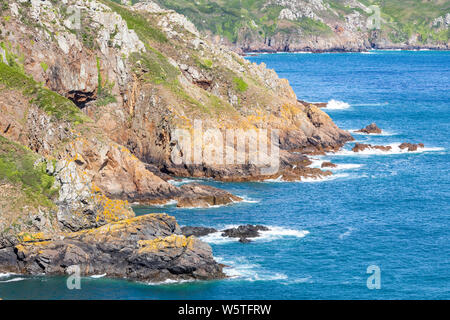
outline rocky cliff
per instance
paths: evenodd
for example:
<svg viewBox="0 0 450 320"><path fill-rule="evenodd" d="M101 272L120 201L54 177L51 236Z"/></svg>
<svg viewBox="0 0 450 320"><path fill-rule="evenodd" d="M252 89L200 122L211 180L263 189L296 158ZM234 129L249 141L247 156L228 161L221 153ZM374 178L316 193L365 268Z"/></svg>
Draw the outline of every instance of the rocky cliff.
<svg viewBox="0 0 450 320"><path fill-rule="evenodd" d="M289 52L304 51L320 52L347 51L362 51L374 48L379 49L450 49L449 35L450 20L449 1L424 1L420 0L404 1L390 0L386 1L356 0L276 0L232 1L210 0L201 1L175 0L156 0L159 4L188 16L200 30L209 35L213 41L225 44L239 52L259 51L272 52L285 51Z"/></svg>
<svg viewBox="0 0 450 320"><path fill-rule="evenodd" d="M162 231L169 217L135 218L129 203L158 204L174 201L185 207L204 207L229 204L242 199L225 191L200 184L173 185L171 180L181 176L212 178L228 181L256 181L283 176L287 181L332 174L309 166L307 155L338 149L353 137L339 128L317 106L298 101L289 83L264 66L250 63L226 48L210 43L185 16L159 7L153 2L143 2L129 7L113 1L68 0L64 1L19 0L0 2L0 132L1 136L0 163L0 269L31 273L63 273L70 263L81 265L84 274L101 273L153 281L164 279L211 278L222 277L221 267L213 261L211 249L199 240L183 238L172 220L170 230ZM272 137L271 152L258 149L263 162L253 162L251 149L264 135ZM218 150L225 150L239 161L227 162ZM233 138L224 140L205 134L209 130L226 138L231 131ZM274 171L266 172L275 151L277 163ZM192 139L188 145L180 132L187 133ZM101 267L116 259L127 261ZM244 137L243 149L234 143ZM219 154L215 161L208 161L213 154ZM146 230L138 235L133 230ZM152 223L156 219L165 223Z"/></svg>

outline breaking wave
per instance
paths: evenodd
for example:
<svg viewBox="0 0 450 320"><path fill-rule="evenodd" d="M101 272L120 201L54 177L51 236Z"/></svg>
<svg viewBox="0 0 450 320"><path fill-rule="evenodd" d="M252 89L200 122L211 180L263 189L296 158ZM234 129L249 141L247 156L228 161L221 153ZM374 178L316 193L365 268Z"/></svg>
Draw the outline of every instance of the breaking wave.
<svg viewBox="0 0 450 320"><path fill-rule="evenodd" d="M287 280L288 276L282 273L276 272L271 272L263 269L260 265L251 263L244 257L239 257L234 260L230 260L219 257L215 257L215 260L228 266L223 269L225 274L232 279L241 280L252 281L268 281Z"/></svg>
<svg viewBox="0 0 450 320"><path fill-rule="evenodd" d="M0 281L0 283L5 283L16 282L25 280L25 278L17 277L18 278L14 278L6 280Z"/></svg>
<svg viewBox="0 0 450 320"><path fill-rule="evenodd" d="M283 239L296 238L302 238L311 233L307 230L298 230L285 228L281 227L271 226L266 226L270 229L267 231L259 231L260 236L256 238L249 238L255 242L266 242ZM213 244L225 244L229 243L238 242L239 240L238 238L234 238L224 237L221 235L223 231L217 231L219 232L212 233L203 237L200 237L200 239L208 243ZM235 228L239 225L227 225L223 229Z"/></svg>
<svg viewBox="0 0 450 320"><path fill-rule="evenodd" d="M333 168L331 167L322 168L325 170L334 171L340 171L356 169L360 168L364 165L360 164L335 164L338 166ZM323 163L328 161L329 160L319 159L310 159L312 162L313 163L309 166L312 168L321 168L321 167Z"/></svg>
<svg viewBox="0 0 450 320"><path fill-rule="evenodd" d="M332 100L329 101L326 108L324 109L333 110L341 110L350 108L350 104L347 103L342 101L332 99Z"/></svg>
<svg viewBox="0 0 450 320"><path fill-rule="evenodd" d="M349 129L351 130L347 130L352 134L359 135L376 136L395 136L398 134L394 132L384 131L383 129L382 133L378 134L378 133L369 133L356 132L360 129Z"/></svg>
<svg viewBox="0 0 450 320"><path fill-rule="evenodd" d="M392 149L388 151L385 151L377 149L367 149L363 151L358 152L354 152L351 150L342 150L335 153L331 153L328 155L339 156L348 156L369 155L387 155L410 154L415 154L429 152L443 151L446 149L439 147L430 147L420 148L416 151L409 151L406 149L400 149L399 147L401 143L393 143L386 146L392 146Z"/></svg>

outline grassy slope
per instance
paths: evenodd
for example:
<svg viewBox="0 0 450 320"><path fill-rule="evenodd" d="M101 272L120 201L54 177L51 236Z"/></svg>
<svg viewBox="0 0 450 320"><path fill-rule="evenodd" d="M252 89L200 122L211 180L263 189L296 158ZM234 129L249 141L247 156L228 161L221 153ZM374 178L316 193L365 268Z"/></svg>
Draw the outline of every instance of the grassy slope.
<svg viewBox="0 0 450 320"><path fill-rule="evenodd" d="M23 95L30 98L30 102L36 105L50 115L55 117L56 119L71 122L76 124L85 122L87 119L73 103L73 102L50 90L45 88L23 72L23 68L13 59L9 59L9 65L8 65L0 61L0 95L3 88L21 91Z"/></svg>
<svg viewBox="0 0 450 320"><path fill-rule="evenodd" d="M240 28L252 28L257 30L261 36L270 36L277 31L290 31L278 28L278 18L281 7L273 6L262 9L267 0L198 0L194 1L186 0L155 0L160 4L167 8L173 9L189 17L200 30L227 37L231 42L236 42ZM429 1L425 0L359 0L366 5L377 5L381 7L383 16L388 23L383 29L389 38L395 42L404 42L414 33L420 34L420 40L425 44L427 40L434 41L447 42L449 38L449 30L438 31L430 27L430 22L435 18L444 14L450 10L450 1L446 0ZM321 23L305 18L293 24L288 28L300 28L306 35L330 35L329 27ZM356 10L364 14L364 10L351 8L345 5L343 0L324 0L335 10L339 13L342 17ZM253 21L260 27L254 27Z"/></svg>
<svg viewBox="0 0 450 320"><path fill-rule="evenodd" d="M34 207L39 206L54 207L52 200L58 192L54 187L54 178L46 173L46 167L44 163L35 164L39 157L30 150L16 143L12 142L0 135L0 183L9 183L20 187L21 191L23 191L22 206L28 205Z"/></svg>

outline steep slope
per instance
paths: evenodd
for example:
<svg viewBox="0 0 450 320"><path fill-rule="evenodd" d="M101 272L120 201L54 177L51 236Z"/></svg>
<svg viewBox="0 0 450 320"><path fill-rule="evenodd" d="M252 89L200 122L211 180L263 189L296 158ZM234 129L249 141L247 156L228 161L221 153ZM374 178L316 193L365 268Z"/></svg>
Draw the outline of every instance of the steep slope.
<svg viewBox="0 0 450 320"><path fill-rule="evenodd" d="M386 49L397 48L411 49L424 48L449 49L450 4L448 0L431 1L417 0L388 0L384 1L368 0L239 0L228 1L216 0L189 1L185 0L156 0L159 4L169 9L173 9L189 17L201 31L207 33L218 43L224 43L238 50L250 51L359 51L374 48ZM380 11L380 26L372 24L373 18L378 16Z"/></svg>
<svg viewBox="0 0 450 320"><path fill-rule="evenodd" d="M0 269L15 272L60 274L67 270L69 262L80 263L86 275L96 271L113 275L153 281L164 279L206 279L222 277L221 266L213 261L210 247L198 240L182 238L172 217L135 218L128 203L157 204L175 201L181 206L205 207L229 204L242 199L225 191L200 184L175 185L169 182L179 176L208 177L231 181L260 180L282 176L288 180L332 174L307 166L311 163L304 154L336 150L353 137L339 128L316 106L298 101L289 83L261 65L252 64L224 47L211 44L184 16L161 8L153 2L139 3L132 7L105 0L61 1L1 1L0 9L0 115L1 155ZM110 269L89 268L109 254L111 259L127 259L130 265L112 264ZM260 140L272 136L270 151L261 149ZM226 138L231 131L232 139L221 140L206 134L209 130ZM7 201L13 194L18 205L13 208ZM134 236L136 229L147 230L138 239ZM223 161L230 153L234 158L232 162ZM265 162L252 162L255 154ZM161 225L174 226L163 232ZM187 145L185 140L190 134L193 138ZM212 154L221 155L209 161ZM129 249L124 256L121 247ZM122 238L113 230L123 232ZM122 268L132 272L124 275Z"/></svg>

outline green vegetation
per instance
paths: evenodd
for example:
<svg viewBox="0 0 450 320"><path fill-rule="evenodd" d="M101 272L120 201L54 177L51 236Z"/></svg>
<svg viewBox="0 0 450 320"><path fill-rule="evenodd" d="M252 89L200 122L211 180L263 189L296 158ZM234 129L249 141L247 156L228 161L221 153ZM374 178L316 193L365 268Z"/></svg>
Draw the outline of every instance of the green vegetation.
<svg viewBox="0 0 450 320"><path fill-rule="evenodd" d="M235 83L236 89L240 92L245 92L248 88L248 84L241 78L235 77L233 80L234 85Z"/></svg>
<svg viewBox="0 0 450 320"><path fill-rule="evenodd" d="M22 146L12 142L0 135L0 181L7 182L20 186L26 196L26 200L29 205L43 205L49 207L54 206L52 199L58 194L58 189L54 187L55 178L46 173L46 164L43 162L37 162L38 156L29 150Z"/></svg>
<svg viewBox="0 0 450 320"><path fill-rule="evenodd" d="M113 94L111 93L115 83L111 83L107 80L104 82L102 78L101 71L100 59L97 57L97 64L98 80L97 95L97 99L96 104L99 106L103 106L108 105L108 104L117 102L117 100Z"/></svg>
<svg viewBox="0 0 450 320"><path fill-rule="evenodd" d="M21 72L21 68L10 66L1 62L0 63L0 85L3 85L7 89L19 90L25 96L30 98L30 103L34 104L50 115L59 120L63 120L77 124L85 122L87 117L83 115L73 102L62 96L50 90L45 88L40 84L35 81L29 76Z"/></svg>
<svg viewBox="0 0 450 320"><path fill-rule="evenodd" d="M114 1L100 0L105 4L122 17L127 23L128 28L134 30L138 35L140 39L146 43L152 40L163 43L168 41L164 33L158 29L151 26L149 22L141 15L126 8L118 4L121 1Z"/></svg>
<svg viewBox="0 0 450 320"><path fill-rule="evenodd" d="M44 71L45 73L48 69L48 65L44 62L41 62L40 64L42 68Z"/></svg>
<svg viewBox="0 0 450 320"><path fill-rule="evenodd" d="M155 0L163 7L175 10L180 13L185 15L196 25L199 30L213 33L228 38L231 42L236 43L241 35L252 37L258 35L264 39L280 32L288 34L296 30L301 30L303 34L310 36L333 36L331 28L335 25L330 23L326 24L316 20L304 18L294 21L279 20L279 15L283 7L276 5L267 5L267 0ZM443 0L430 1L420 0L358 0L365 6L375 5L380 7L384 24L382 28L383 34L395 42L406 42L414 35L418 35L418 40L422 43L433 42L445 43L450 39L449 30L432 26L432 20L449 12L450 8L449 1ZM365 16L371 15L358 6L351 6L347 0L324 0L323 2L329 5L331 9L339 14L338 18L330 10L317 13L325 20L330 19L337 19L345 22L345 16L356 11Z"/></svg>

